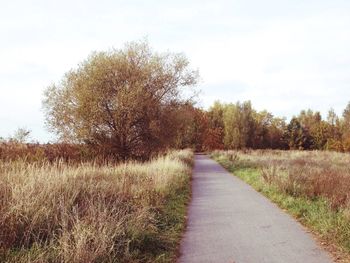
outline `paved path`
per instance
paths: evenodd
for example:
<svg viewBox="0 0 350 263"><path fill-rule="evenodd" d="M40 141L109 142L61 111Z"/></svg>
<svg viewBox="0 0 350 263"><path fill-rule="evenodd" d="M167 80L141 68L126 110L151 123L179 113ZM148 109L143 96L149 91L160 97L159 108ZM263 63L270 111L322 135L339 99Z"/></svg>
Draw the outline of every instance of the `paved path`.
<svg viewBox="0 0 350 263"><path fill-rule="evenodd" d="M267 199L239 179L233 176L214 161L207 156L196 155L192 186L193 195L189 208L187 229L181 244L179 262L188 263L204 263L208 262L215 263L327 263L333 262L327 253L320 249L310 235L306 233L302 226Z"/></svg>

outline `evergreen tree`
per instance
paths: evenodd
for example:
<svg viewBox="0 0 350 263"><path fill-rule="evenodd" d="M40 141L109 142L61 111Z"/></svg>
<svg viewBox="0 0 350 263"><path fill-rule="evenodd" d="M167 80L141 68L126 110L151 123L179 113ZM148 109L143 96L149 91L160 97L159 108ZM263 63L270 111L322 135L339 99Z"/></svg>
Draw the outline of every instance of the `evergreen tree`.
<svg viewBox="0 0 350 263"><path fill-rule="evenodd" d="M301 125L299 121L296 117L293 117L287 127L284 137L289 148L289 149L296 150L296 149L301 150L306 149L310 149L311 143L311 138L306 129L304 129Z"/></svg>

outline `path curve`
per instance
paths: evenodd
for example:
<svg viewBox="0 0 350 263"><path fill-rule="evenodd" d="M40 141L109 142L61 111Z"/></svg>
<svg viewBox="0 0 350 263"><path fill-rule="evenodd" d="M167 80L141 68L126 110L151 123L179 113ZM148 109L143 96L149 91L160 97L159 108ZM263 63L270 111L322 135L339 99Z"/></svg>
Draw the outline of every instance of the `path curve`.
<svg viewBox="0 0 350 263"><path fill-rule="evenodd" d="M192 199L189 207L187 228L181 243L179 263L186 263L274 263L331 263L332 261L327 253L321 249L303 227L290 216L285 213L263 196L241 180L233 176L217 163L204 155L196 155L192 186Z"/></svg>

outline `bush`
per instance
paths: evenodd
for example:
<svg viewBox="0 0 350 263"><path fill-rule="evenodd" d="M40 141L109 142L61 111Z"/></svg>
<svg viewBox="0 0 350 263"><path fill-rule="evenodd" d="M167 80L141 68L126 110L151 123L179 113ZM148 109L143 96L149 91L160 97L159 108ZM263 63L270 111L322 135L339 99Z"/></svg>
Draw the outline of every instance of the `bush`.
<svg viewBox="0 0 350 263"><path fill-rule="evenodd" d="M6 142L0 142L0 160L6 161L10 161L21 160L27 162L48 162L52 163L59 160L70 163L76 163L84 161L93 161L101 163L113 160L112 156L106 155L87 145L81 144L55 143L51 144L27 143L22 143L14 141L8 141Z"/></svg>

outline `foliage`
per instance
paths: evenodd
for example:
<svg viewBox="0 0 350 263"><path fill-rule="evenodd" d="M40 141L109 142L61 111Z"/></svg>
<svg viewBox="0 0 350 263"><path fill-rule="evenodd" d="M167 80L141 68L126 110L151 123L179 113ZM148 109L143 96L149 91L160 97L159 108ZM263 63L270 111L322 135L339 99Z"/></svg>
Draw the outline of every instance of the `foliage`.
<svg viewBox="0 0 350 263"><path fill-rule="evenodd" d="M222 141L223 136L224 132L222 129L222 128L217 127L219 128L208 128L205 133L204 136L203 145L202 149L208 151L208 150L219 149L224 149L224 145Z"/></svg>
<svg viewBox="0 0 350 263"><path fill-rule="evenodd" d="M204 150L204 140L207 138L208 120L207 114L202 110L195 107L191 104L184 104L180 109L179 114L177 117L180 124L178 128L177 138L174 147L179 148L192 148L196 150L196 151L200 151Z"/></svg>
<svg viewBox="0 0 350 263"><path fill-rule="evenodd" d="M311 145L311 139L307 130L302 126L297 118L292 118L292 119L288 125L284 135L284 138L288 145L289 149L295 150L296 149L302 150L305 149L309 149Z"/></svg>
<svg viewBox="0 0 350 263"><path fill-rule="evenodd" d="M47 88L43 104L46 114L48 126L63 139L70 141L92 145L101 149L108 154L120 159L136 158L147 159L154 153L164 149L171 145L176 136L179 124L176 117L179 107L187 101L182 94L182 89L196 84L199 72L189 69L189 63L184 55L171 53L159 54L155 52L144 42L134 42L126 45L123 49L106 52L95 52L76 69L67 72L59 84L55 84Z"/></svg>
<svg viewBox="0 0 350 263"><path fill-rule="evenodd" d="M242 103L230 104L225 105L224 110L223 118L225 130L224 142L226 147L233 149L248 148L252 146L252 141L254 130L254 126L253 111L250 102L246 102Z"/></svg>
<svg viewBox="0 0 350 263"><path fill-rule="evenodd" d="M227 104L216 101L207 111L191 106L183 109L182 115L191 117L184 117L182 122L186 128L179 131L178 137L182 143L177 146L184 147L191 147L197 150L232 149L276 149L321 150L350 151L350 104L345 108L342 118L338 117L333 109L330 110L326 120L323 120L320 113L309 110L302 110L298 116L294 116L287 124L285 118L274 117L271 113L265 110L261 111L256 111L249 101L241 103L240 102Z"/></svg>

